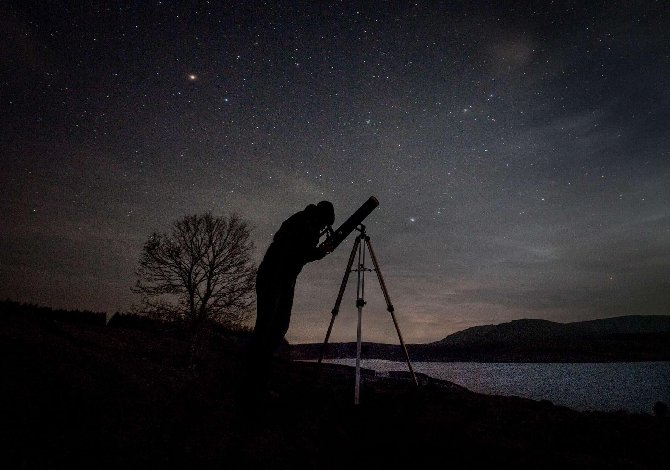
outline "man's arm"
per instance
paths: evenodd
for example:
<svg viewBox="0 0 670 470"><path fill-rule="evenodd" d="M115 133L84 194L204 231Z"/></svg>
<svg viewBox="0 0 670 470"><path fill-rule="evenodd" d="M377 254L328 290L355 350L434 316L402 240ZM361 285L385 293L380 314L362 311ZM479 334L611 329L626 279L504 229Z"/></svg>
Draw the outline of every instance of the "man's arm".
<svg viewBox="0 0 670 470"><path fill-rule="evenodd" d="M295 214L285 221L275 235L274 240L278 245L282 246L286 253L298 257L302 262L306 263L322 259L328 252L318 248L319 234L315 232L309 222L308 216L304 210Z"/></svg>
<svg viewBox="0 0 670 470"><path fill-rule="evenodd" d="M311 262L322 259L323 258L329 253L318 246L314 246L307 252L305 256L306 262Z"/></svg>

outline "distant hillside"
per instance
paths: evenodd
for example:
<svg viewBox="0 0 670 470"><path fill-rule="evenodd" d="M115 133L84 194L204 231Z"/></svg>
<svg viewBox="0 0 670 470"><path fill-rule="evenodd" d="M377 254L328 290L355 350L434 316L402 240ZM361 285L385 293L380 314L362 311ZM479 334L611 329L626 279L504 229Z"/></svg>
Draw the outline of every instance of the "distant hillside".
<svg viewBox="0 0 670 470"><path fill-rule="evenodd" d="M408 345L412 359L422 361L534 362L596 362L670 360L670 316L623 316L611 318L570 323L560 323L536 319L523 319L497 325L489 325L474 327L452 334L435 343ZM379 358L402 361L403 357L399 346L382 344L366 343L363 348L363 356L367 358ZM333 358L355 357L355 343L341 343L328 346L326 357ZM294 345L292 351L294 357L305 359L318 358L320 344Z"/></svg>
<svg viewBox="0 0 670 470"><path fill-rule="evenodd" d="M4 317L13 316L19 316L23 318L57 321L65 321L63 322L103 326L106 324L106 314L103 312L95 312L87 310L73 310L55 309L35 304L21 303L8 299L4 300L0 300L0 315Z"/></svg>
<svg viewBox="0 0 670 470"><path fill-rule="evenodd" d="M590 338L595 336L653 334L670 332L670 316L622 316L611 318L569 323L560 323L536 319L522 319L496 325L490 325L474 327L452 334L439 341L428 344L437 345L450 345L454 346L492 344L533 342L542 343L550 339Z"/></svg>

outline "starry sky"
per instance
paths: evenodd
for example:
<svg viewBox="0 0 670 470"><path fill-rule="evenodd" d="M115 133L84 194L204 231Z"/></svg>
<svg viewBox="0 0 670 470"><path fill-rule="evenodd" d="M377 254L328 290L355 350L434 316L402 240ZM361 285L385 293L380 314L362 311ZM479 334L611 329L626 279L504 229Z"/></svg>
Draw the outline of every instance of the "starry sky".
<svg viewBox="0 0 670 470"><path fill-rule="evenodd" d="M240 214L252 224L258 262L283 219L325 198L335 204L337 226L373 194L381 204L366 221L406 342L429 342L467 327L526 318L572 321L631 314L670 314L670 11L663 1L590 2L228 2L162 1L138 2L9 1L0 5L2 111L0 149L0 297L58 307L112 311L128 309L137 300L131 292L141 248L149 233L188 213ZM298 281L289 342L322 341L353 239L323 260L306 266ZM363 340L396 342L395 333L374 277L367 277ZM355 340L355 283L351 282L333 331L333 341Z"/></svg>

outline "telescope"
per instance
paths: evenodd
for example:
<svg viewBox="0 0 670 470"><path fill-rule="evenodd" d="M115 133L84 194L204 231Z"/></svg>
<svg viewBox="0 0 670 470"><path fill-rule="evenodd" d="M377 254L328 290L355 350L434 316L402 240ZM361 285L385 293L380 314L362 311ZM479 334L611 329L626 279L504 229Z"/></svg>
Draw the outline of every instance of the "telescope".
<svg viewBox="0 0 670 470"><path fill-rule="evenodd" d="M330 252L334 251L358 226L379 205L379 201L373 196L372 196L362 205L336 230L329 234L329 236L320 244L318 248L323 251Z"/></svg>

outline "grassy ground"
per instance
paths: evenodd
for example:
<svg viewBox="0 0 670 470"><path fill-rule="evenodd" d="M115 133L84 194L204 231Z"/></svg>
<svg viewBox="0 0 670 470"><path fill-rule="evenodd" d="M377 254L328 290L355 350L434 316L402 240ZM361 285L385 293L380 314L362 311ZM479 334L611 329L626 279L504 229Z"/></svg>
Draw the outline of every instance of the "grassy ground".
<svg viewBox="0 0 670 470"><path fill-rule="evenodd" d="M13 315L0 315L0 406L3 468L204 468L370 468L426 465L456 468L511 465L523 468L607 467L664 468L670 458L670 421L651 416L620 413L581 413L546 402L475 394L455 385L422 377L419 388L404 377L376 378L368 373L363 380L361 406L353 406L353 369L328 365L318 374L314 365L277 359L271 384L277 395L251 411L237 407L236 394L243 344L238 335L216 336L197 368L191 369L188 342L168 332L116 328Z"/></svg>

